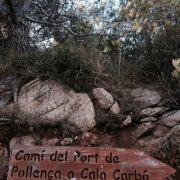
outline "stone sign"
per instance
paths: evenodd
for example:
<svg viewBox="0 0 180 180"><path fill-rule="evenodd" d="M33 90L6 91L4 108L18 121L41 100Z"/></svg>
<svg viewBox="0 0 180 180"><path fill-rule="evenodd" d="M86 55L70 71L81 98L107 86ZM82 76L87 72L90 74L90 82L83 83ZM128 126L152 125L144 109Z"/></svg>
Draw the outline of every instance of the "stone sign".
<svg viewBox="0 0 180 180"><path fill-rule="evenodd" d="M69 179L74 180L85 180L83 179L92 180L162 180L167 179L170 175L175 173L174 169L168 166L138 150L130 149L98 148L100 147L82 147L44 146L26 146L16 145L12 151L9 168L8 176L8 180L65 180Z"/></svg>

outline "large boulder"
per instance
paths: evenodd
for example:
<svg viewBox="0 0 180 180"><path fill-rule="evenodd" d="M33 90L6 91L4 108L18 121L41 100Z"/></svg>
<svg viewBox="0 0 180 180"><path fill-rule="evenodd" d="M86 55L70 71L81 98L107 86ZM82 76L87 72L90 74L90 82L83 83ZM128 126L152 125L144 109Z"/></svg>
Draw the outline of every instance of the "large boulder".
<svg viewBox="0 0 180 180"><path fill-rule="evenodd" d="M136 102L138 106L140 106L142 108L150 107L150 106L158 104L162 99L162 98L158 92L153 90L146 89L140 88L135 88L137 89L132 89L130 93L131 97L132 95L132 100Z"/></svg>
<svg viewBox="0 0 180 180"><path fill-rule="evenodd" d="M140 111L144 117L144 112L141 112L144 109L149 108L153 108L151 109L147 109L148 113L154 113L154 111L158 113L161 114L158 112L162 110L160 109L152 109L156 106L161 104L163 107L162 98L159 92L155 90L151 87L148 88L132 88L134 89L126 88L122 88L121 90L121 94L122 95L118 96L118 100L121 104L121 108L124 113L134 112L136 116L142 116L140 113ZM154 110L152 111L150 110Z"/></svg>
<svg viewBox="0 0 180 180"><path fill-rule="evenodd" d="M51 124L58 121L67 120L75 125L83 131L87 131L91 129L95 126L95 116L94 107L92 102L88 95L83 93L76 93L72 90L71 90L56 82L51 80L42 81L37 78L24 86L20 90L18 97L18 105L21 111L26 114L37 117L37 121L38 120L43 123L47 123Z"/></svg>

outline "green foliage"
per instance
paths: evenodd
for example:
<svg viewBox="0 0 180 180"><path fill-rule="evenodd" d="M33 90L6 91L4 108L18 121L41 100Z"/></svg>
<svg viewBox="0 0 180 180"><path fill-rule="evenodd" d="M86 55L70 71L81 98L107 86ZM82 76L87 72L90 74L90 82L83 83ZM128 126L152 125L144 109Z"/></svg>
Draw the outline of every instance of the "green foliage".
<svg viewBox="0 0 180 180"><path fill-rule="evenodd" d="M101 83L101 81L105 82L109 77L105 71L107 63L108 58L96 49L74 48L65 47L61 45L57 45L54 47L46 50L42 52L36 53L38 52L28 54L28 55L20 57L19 59L14 59L11 64L11 68L17 78L22 78L20 79L28 80L33 79L39 76L45 79L49 78L60 82L77 91L89 91L99 83Z"/></svg>
<svg viewBox="0 0 180 180"><path fill-rule="evenodd" d="M180 30L179 21L179 1L175 0L151 1L144 0L110 1L100 1L96 0L92 2L82 1L76 5L72 1L64 5L60 3L55 4L46 0L38 6L35 2L32 7L34 10L28 15L35 20L39 20L41 23L29 22L33 29L29 31L34 38L33 42L41 48L45 40L45 50L38 52L31 52L20 58L15 58L11 66L14 70L16 76L26 79L31 79L39 76L56 80L78 91L88 91L100 84L108 89L118 89L121 83L134 84L138 82L142 83L159 84L160 88L177 98L177 80L173 78L171 74L173 70L171 60L180 57L180 38L179 34ZM16 52L12 51L9 56L15 57ZM67 14L59 13L62 7ZM42 12L43 9L48 15L52 13L52 16L46 16ZM5 74L0 66L0 73ZM177 70L173 73L177 76ZM52 44L47 43L50 39ZM57 44L54 48L53 44Z"/></svg>
<svg viewBox="0 0 180 180"><path fill-rule="evenodd" d="M157 82L162 73L164 77L165 76L170 78L172 70L171 60L180 56L180 36L179 38L180 29L178 20L179 14L177 1L169 0L160 1L156 1L132 0L133 1L128 1L121 12L121 14L125 20L130 23L125 24L129 26L129 28L123 28L123 32L129 32L127 37L126 35L123 45L122 43L122 48L125 52L125 59L128 60L133 59L134 63L139 62L140 64L139 69L138 76L142 80L143 79L149 82Z"/></svg>
<svg viewBox="0 0 180 180"><path fill-rule="evenodd" d="M28 78L34 78L38 76L40 76L44 78L48 78L56 80L78 91L87 91L92 85L93 87L93 75L90 70L88 66L83 61L82 56L80 56L79 52L74 52L67 48L59 48L59 47L55 49L50 49L43 52L31 54L27 55L29 56L24 56L13 62L14 71L16 75L17 76L25 79Z"/></svg>

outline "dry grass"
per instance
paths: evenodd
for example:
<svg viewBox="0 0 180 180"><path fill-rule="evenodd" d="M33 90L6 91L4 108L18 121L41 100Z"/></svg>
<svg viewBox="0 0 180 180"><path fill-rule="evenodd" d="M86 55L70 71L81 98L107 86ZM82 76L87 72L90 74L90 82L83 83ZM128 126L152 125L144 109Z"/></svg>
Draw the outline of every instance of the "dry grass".
<svg viewBox="0 0 180 180"><path fill-rule="evenodd" d="M23 57L17 58L8 63L4 65L0 63L0 77L4 77L9 75L10 71L18 78L30 80L39 76L46 78L52 79L58 81L71 88L78 92L84 91L89 93L95 87L103 87L111 93L120 92L123 87L133 87L137 85L137 84L142 85L146 84L157 87L164 94L166 98L168 97L170 106L180 107L179 88L176 81L172 78L171 73L171 68L166 68L166 74L163 70L162 73L156 72L156 68L160 66L161 61L155 63L154 61L136 60L132 59L126 60L123 54L119 54L113 58L106 54L95 48L87 49L88 48L78 47L74 48L70 47L57 46L47 49L46 51L38 53L32 53Z"/></svg>

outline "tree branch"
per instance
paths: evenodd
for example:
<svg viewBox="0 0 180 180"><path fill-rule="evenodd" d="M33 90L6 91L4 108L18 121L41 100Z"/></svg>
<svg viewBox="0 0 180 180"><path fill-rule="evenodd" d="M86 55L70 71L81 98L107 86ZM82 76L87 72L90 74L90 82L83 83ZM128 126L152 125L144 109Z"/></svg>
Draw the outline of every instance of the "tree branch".
<svg viewBox="0 0 180 180"><path fill-rule="evenodd" d="M57 26L55 27L61 26L62 27L74 36L76 36L80 37L82 35L77 34L70 29L64 25L62 24L52 23L44 21L37 20L33 19L28 16L25 15L25 18L30 21L35 23L48 25L51 26Z"/></svg>

